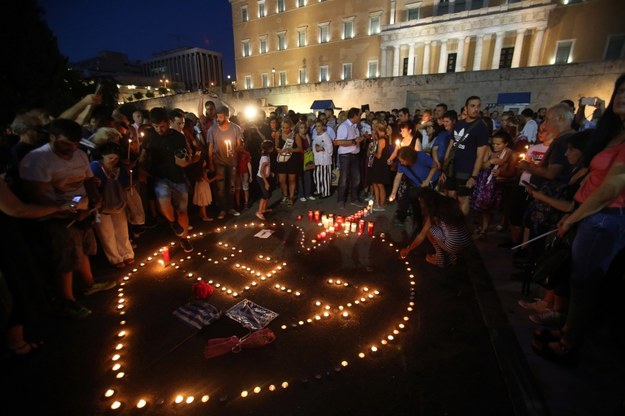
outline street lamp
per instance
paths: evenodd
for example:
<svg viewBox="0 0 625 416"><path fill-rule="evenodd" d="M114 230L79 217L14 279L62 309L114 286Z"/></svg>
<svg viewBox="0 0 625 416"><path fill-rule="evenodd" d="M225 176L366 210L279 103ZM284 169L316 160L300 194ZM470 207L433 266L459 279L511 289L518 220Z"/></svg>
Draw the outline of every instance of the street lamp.
<svg viewBox="0 0 625 416"><path fill-rule="evenodd" d="M163 85L164 83L164 88L167 89L167 83L169 82L168 79L161 79L160 81Z"/></svg>
<svg viewBox="0 0 625 416"><path fill-rule="evenodd" d="M276 85L275 78L276 69L274 68L276 67L272 68L272 84L275 88Z"/></svg>

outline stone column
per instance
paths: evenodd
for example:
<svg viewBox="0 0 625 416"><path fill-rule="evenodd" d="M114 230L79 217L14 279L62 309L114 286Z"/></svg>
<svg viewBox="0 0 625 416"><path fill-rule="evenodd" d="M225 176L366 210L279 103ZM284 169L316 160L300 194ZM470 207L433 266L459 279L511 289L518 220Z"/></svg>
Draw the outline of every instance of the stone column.
<svg viewBox="0 0 625 416"><path fill-rule="evenodd" d="M430 67L430 47L431 42L429 41L425 41L424 44L423 66L422 74L426 75L430 73L429 71Z"/></svg>
<svg viewBox="0 0 625 416"><path fill-rule="evenodd" d="M439 64L438 73L446 73L447 61L447 40L442 40L441 43L440 51Z"/></svg>
<svg viewBox="0 0 625 416"><path fill-rule="evenodd" d="M518 68L520 65L521 54L523 45L525 29L519 29L516 33L515 45L514 47L513 56L511 64L511 68Z"/></svg>
<svg viewBox="0 0 625 416"><path fill-rule="evenodd" d="M467 37L465 38L460 38L458 41L457 57L456 62L456 66L455 71L458 72L464 72L465 70L464 58L465 44L470 39Z"/></svg>
<svg viewBox="0 0 625 416"><path fill-rule="evenodd" d="M503 38L503 33L501 32L496 32L496 37L491 66L491 69L498 69L500 61L501 49Z"/></svg>
<svg viewBox="0 0 625 416"><path fill-rule="evenodd" d="M408 63L407 75L409 76L414 75L414 70L415 64L414 66L415 56L415 45L413 44L409 44L408 46L409 50Z"/></svg>
<svg viewBox="0 0 625 416"><path fill-rule="evenodd" d="M400 48L399 44L394 46L393 65L393 72L392 76L397 77L395 76L399 76L399 70L400 52Z"/></svg>
<svg viewBox="0 0 625 416"><path fill-rule="evenodd" d="M382 46L380 52L380 77L386 77L387 75L387 51L386 46Z"/></svg>
<svg viewBox="0 0 625 416"><path fill-rule="evenodd" d="M529 61L529 66L535 66L539 65L540 52L542 47L544 32L544 28L537 28L535 34Z"/></svg>
<svg viewBox="0 0 625 416"><path fill-rule="evenodd" d="M485 35L478 35L476 38L476 47L474 56L473 69L475 71L479 71L481 68L482 55L483 45L485 39ZM486 36L490 37L490 34Z"/></svg>

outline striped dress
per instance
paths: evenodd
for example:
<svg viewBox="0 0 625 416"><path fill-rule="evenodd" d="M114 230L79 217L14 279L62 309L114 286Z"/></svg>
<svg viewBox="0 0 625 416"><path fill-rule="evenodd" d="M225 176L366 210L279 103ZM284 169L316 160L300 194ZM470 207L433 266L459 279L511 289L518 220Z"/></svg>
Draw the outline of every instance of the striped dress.
<svg viewBox="0 0 625 416"><path fill-rule="evenodd" d="M431 241L435 251L435 261L438 266L456 265L457 260L457 254L472 243L472 238L466 226L451 226L440 220L436 222L432 224L429 232L432 237Z"/></svg>

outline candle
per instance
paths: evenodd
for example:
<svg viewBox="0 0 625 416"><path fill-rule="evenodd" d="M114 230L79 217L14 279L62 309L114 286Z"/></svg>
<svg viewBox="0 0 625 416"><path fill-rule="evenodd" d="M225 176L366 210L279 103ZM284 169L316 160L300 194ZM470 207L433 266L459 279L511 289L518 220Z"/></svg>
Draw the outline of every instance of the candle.
<svg viewBox="0 0 625 416"><path fill-rule="evenodd" d="M374 223L373 221L369 221L367 225L368 236L373 236L374 228Z"/></svg>
<svg viewBox="0 0 625 416"><path fill-rule="evenodd" d="M524 153L520 153L522 154L519 154L519 158L520 160L524 160L526 155Z"/></svg>
<svg viewBox="0 0 625 416"><path fill-rule="evenodd" d="M328 217L326 215L322 215L321 220L322 220L323 228L326 229L328 228Z"/></svg>
<svg viewBox="0 0 625 416"><path fill-rule="evenodd" d="M320 221L320 212L319 210L315 210L314 212L314 216L315 222L319 223Z"/></svg>
<svg viewBox="0 0 625 416"><path fill-rule="evenodd" d="M161 249L161 251L162 257L164 261L170 261L170 253L169 248L170 247L166 246Z"/></svg>
<svg viewBox="0 0 625 416"><path fill-rule="evenodd" d="M357 230L358 223L354 221L355 222L351 222L350 229L351 232L356 232Z"/></svg>
<svg viewBox="0 0 625 416"><path fill-rule="evenodd" d="M364 231L365 221L363 220L359 220L358 225L358 235L362 235Z"/></svg>
<svg viewBox="0 0 625 416"><path fill-rule="evenodd" d="M298 221L302 220L302 215L298 215L297 218Z"/></svg>
<svg viewBox="0 0 625 416"><path fill-rule="evenodd" d="M313 219L313 212L314 211L310 210L308 212L308 217L311 222Z"/></svg>
<svg viewBox="0 0 625 416"><path fill-rule="evenodd" d="M334 234L335 230L335 227L331 226L329 228L328 226L328 231L330 234Z"/></svg>
<svg viewBox="0 0 625 416"><path fill-rule="evenodd" d="M232 156L232 147L230 139L225 141L226 147L227 158Z"/></svg>
<svg viewBox="0 0 625 416"><path fill-rule="evenodd" d="M130 160L130 154L131 150L132 138L129 138L128 141L128 155L127 159Z"/></svg>

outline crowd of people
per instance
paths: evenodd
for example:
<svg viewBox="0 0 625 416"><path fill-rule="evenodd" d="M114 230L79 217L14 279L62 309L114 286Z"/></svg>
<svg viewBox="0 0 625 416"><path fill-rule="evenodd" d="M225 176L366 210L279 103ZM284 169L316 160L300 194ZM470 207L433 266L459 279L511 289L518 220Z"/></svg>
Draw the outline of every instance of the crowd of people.
<svg viewBox="0 0 625 416"><path fill-rule="evenodd" d="M318 198L335 198L339 212L349 204L359 208L371 200L376 213L394 209L393 225L410 228L411 241L399 254L403 258L428 239L434 251L424 259L436 267L453 266L472 241L491 237L494 230L509 233L509 240L500 244L503 248L520 247L514 255L519 275L529 280L552 236L569 240L571 247L569 273L559 273L557 283L545 289L542 300L519 300L534 322L554 329L538 329L532 348L544 358L567 363L574 361L592 315L596 296L615 256L625 245L625 76L619 77L608 105L596 98L592 119L587 120L581 100L577 112L569 99L535 111L528 108L518 114L484 110L479 96L470 96L457 112L441 102L432 109L377 111L353 107L336 115L333 108L310 114L261 112L251 120L230 113L229 107L199 95L198 114L160 107L135 111L127 116L117 110L105 117L92 117L90 111L102 98L92 93L55 119L37 108L18 113L5 140L0 187L0 219L16 238L2 248L2 272L14 305L8 316L7 347L16 355L28 354L40 345L24 339L23 325L31 316L39 295L53 298L58 313L77 320L92 313L75 299L73 276L80 277L84 296L115 287L115 281L95 282L89 260L99 246L112 267L123 268L134 263L134 245L144 229L167 223L186 253L194 250L188 235L193 220L212 221L239 216L242 210L253 209L260 220L273 216L272 193L280 193L275 202L288 209ZM55 273L52 293L39 293L29 287L41 287L45 269Z"/></svg>

